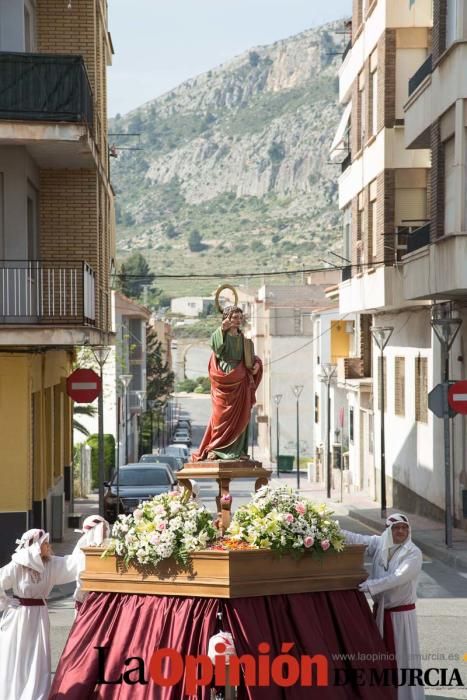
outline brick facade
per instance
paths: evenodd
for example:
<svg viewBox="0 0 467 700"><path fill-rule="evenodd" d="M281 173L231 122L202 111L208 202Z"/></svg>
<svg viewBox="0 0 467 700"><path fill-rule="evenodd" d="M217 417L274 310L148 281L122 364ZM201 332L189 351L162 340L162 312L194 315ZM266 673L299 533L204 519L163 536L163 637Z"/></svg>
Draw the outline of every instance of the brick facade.
<svg viewBox="0 0 467 700"><path fill-rule="evenodd" d="M395 124L396 68L396 34L395 30L386 30L379 41L377 46L378 58L378 89L377 126L378 131L383 128L393 128Z"/></svg>
<svg viewBox="0 0 467 700"><path fill-rule="evenodd" d="M39 52L58 54L77 54L83 57L93 94L94 104L94 118L93 135L98 151L99 167L94 170L41 170L40 219L41 241L41 257L45 260L67 261L76 260L88 262L96 273L96 322L99 329L106 331L110 330L109 295L110 260L114 257L113 226L113 209L108 167L106 67L110 60L110 50L107 29L107 5L105 0L81 0L71 3L71 7L63 0L37 0L37 40Z"/></svg>

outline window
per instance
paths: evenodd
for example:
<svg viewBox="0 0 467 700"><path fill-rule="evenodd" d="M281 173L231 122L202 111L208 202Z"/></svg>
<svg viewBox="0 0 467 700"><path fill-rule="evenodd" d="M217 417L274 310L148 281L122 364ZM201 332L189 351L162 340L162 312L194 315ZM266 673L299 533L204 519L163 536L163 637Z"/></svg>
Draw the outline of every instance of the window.
<svg viewBox="0 0 467 700"><path fill-rule="evenodd" d="M370 75L369 86L368 104L369 110L369 115L368 136L370 137L377 134L377 118L378 96L378 83L377 85L378 74L376 68Z"/></svg>
<svg viewBox="0 0 467 700"><path fill-rule="evenodd" d="M349 441L353 443L354 441L354 407L350 405L349 410Z"/></svg>
<svg viewBox="0 0 467 700"><path fill-rule="evenodd" d="M360 107L359 111L360 115L360 128L358 142L358 149L361 149L365 143L366 139L366 108L365 87L363 82L363 84L359 91L359 99Z"/></svg>
<svg viewBox="0 0 467 700"><path fill-rule="evenodd" d="M395 357L395 379L394 388L395 392L394 397L394 411L397 416L405 416L405 357Z"/></svg>
<svg viewBox="0 0 467 700"><path fill-rule="evenodd" d="M319 422L319 396L316 392L315 394L314 409L314 420L317 425Z"/></svg>
<svg viewBox="0 0 467 700"><path fill-rule="evenodd" d="M457 16L461 16L457 14L457 0L447 0L446 15L446 49L456 40L456 22Z"/></svg>
<svg viewBox="0 0 467 700"><path fill-rule="evenodd" d="M421 422L428 423L428 418L428 359L420 356L415 359L415 418L417 422Z"/></svg>
<svg viewBox="0 0 467 700"><path fill-rule="evenodd" d="M381 403L382 394L381 379L381 354L378 357L377 371L378 373L377 377L378 387L378 409L381 413L382 408ZM387 412L387 370L386 372L387 365L387 361L385 356L383 359L383 370L384 392L384 411Z"/></svg>
<svg viewBox="0 0 467 700"><path fill-rule="evenodd" d="M368 416L368 450L370 454L374 454L374 418L373 413L369 413Z"/></svg>

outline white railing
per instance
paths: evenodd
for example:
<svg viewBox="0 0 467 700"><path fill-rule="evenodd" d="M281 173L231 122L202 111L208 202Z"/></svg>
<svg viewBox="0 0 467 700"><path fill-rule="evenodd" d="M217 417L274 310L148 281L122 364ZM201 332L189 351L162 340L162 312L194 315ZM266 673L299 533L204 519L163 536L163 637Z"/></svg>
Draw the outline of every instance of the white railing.
<svg viewBox="0 0 467 700"><path fill-rule="evenodd" d="M0 323L33 324L42 323L61 324L93 324L95 320L95 273L87 263L79 262L74 263L31 261L0 261Z"/></svg>

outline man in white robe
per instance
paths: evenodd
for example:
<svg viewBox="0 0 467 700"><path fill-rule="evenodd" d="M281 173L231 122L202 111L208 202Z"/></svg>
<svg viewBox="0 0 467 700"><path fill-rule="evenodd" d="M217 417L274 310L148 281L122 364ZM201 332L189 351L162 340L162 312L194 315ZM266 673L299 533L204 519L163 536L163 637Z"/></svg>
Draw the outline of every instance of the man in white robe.
<svg viewBox="0 0 467 700"><path fill-rule="evenodd" d="M361 591L370 593L375 603L376 620L389 652L395 653L399 675L402 673L401 669L421 668L421 661L415 605L417 584L422 565L422 552L412 541L409 521L405 515L397 513L388 517L386 521L386 529L382 535L367 536L343 530L348 544L364 544L372 561L372 567L370 577L358 587ZM398 689L398 700L421 700L425 697L423 686L402 685Z"/></svg>
<svg viewBox="0 0 467 700"><path fill-rule="evenodd" d="M91 515L84 520L82 529L75 532L83 533L77 544L80 548L87 547L101 547L110 534L110 525L101 515ZM81 606L84 601L87 594L83 591L80 576L77 579L77 584L74 595L76 613L78 613ZM81 550L79 553L80 561L79 570L83 571L85 567L85 555Z"/></svg>
<svg viewBox="0 0 467 700"><path fill-rule="evenodd" d="M77 544L72 554L64 557L54 556L50 545L48 533L40 529L32 529L23 534L13 555L10 563L0 569L0 611L4 611L0 619L0 697L4 700L44 700L48 699L51 675L50 627L47 605L45 601L54 586L69 583L77 580L80 569L80 544ZM13 592L13 598L5 593L11 588Z"/></svg>

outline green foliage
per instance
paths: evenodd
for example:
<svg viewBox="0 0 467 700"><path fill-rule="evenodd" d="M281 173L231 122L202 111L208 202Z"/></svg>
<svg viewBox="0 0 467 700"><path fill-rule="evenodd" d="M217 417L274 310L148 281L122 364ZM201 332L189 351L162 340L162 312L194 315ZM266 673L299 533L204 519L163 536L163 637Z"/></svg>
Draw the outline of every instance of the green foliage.
<svg viewBox="0 0 467 700"><path fill-rule="evenodd" d="M281 143L273 142L268 150L268 155L270 159L273 164L280 163L285 157L285 146Z"/></svg>
<svg viewBox="0 0 467 700"><path fill-rule="evenodd" d="M189 248L192 252L200 252L206 248L205 244L202 241L201 235L197 229L193 229L190 234L188 242Z"/></svg>
<svg viewBox="0 0 467 700"><path fill-rule="evenodd" d="M264 245L261 241L257 240L253 240L250 247L252 251L257 253L262 252L266 249Z"/></svg>
<svg viewBox="0 0 467 700"><path fill-rule="evenodd" d="M191 393L206 394L210 393L211 387L209 377L204 377L202 376L195 379L186 378L176 384L176 390Z"/></svg>
<svg viewBox="0 0 467 700"><path fill-rule="evenodd" d="M115 440L112 434L104 434L104 479L108 481L115 466ZM99 464L98 441L98 434L92 434L86 441L91 448L91 465L92 487L94 488L98 487L99 481Z"/></svg>
<svg viewBox="0 0 467 700"><path fill-rule="evenodd" d="M249 63L251 67L255 67L259 64L260 60L260 58L259 54L255 51L250 51L249 54Z"/></svg>
<svg viewBox="0 0 467 700"><path fill-rule="evenodd" d="M95 416L97 412L97 408L91 404L75 404L73 410L73 429L76 430L86 437L90 434L88 429L77 419L75 417L80 415L91 416Z"/></svg>
<svg viewBox="0 0 467 700"><path fill-rule="evenodd" d="M154 274L150 270L147 260L143 257L141 253L133 253L120 268L118 288L122 293L130 297L138 299L146 285L151 285L154 279Z"/></svg>
<svg viewBox="0 0 467 700"><path fill-rule="evenodd" d="M167 362L163 356L162 345L157 336L154 327L148 325L146 338L147 354L146 374L147 388L147 400L154 400L160 405L165 402L166 398L173 389L174 381L174 374L170 369Z"/></svg>
<svg viewBox="0 0 467 700"><path fill-rule="evenodd" d="M195 323L185 326L174 326L173 333L175 338L189 337L196 338L204 338L209 339L211 335L221 323L221 318L220 314L216 314L216 315L200 319Z"/></svg>

